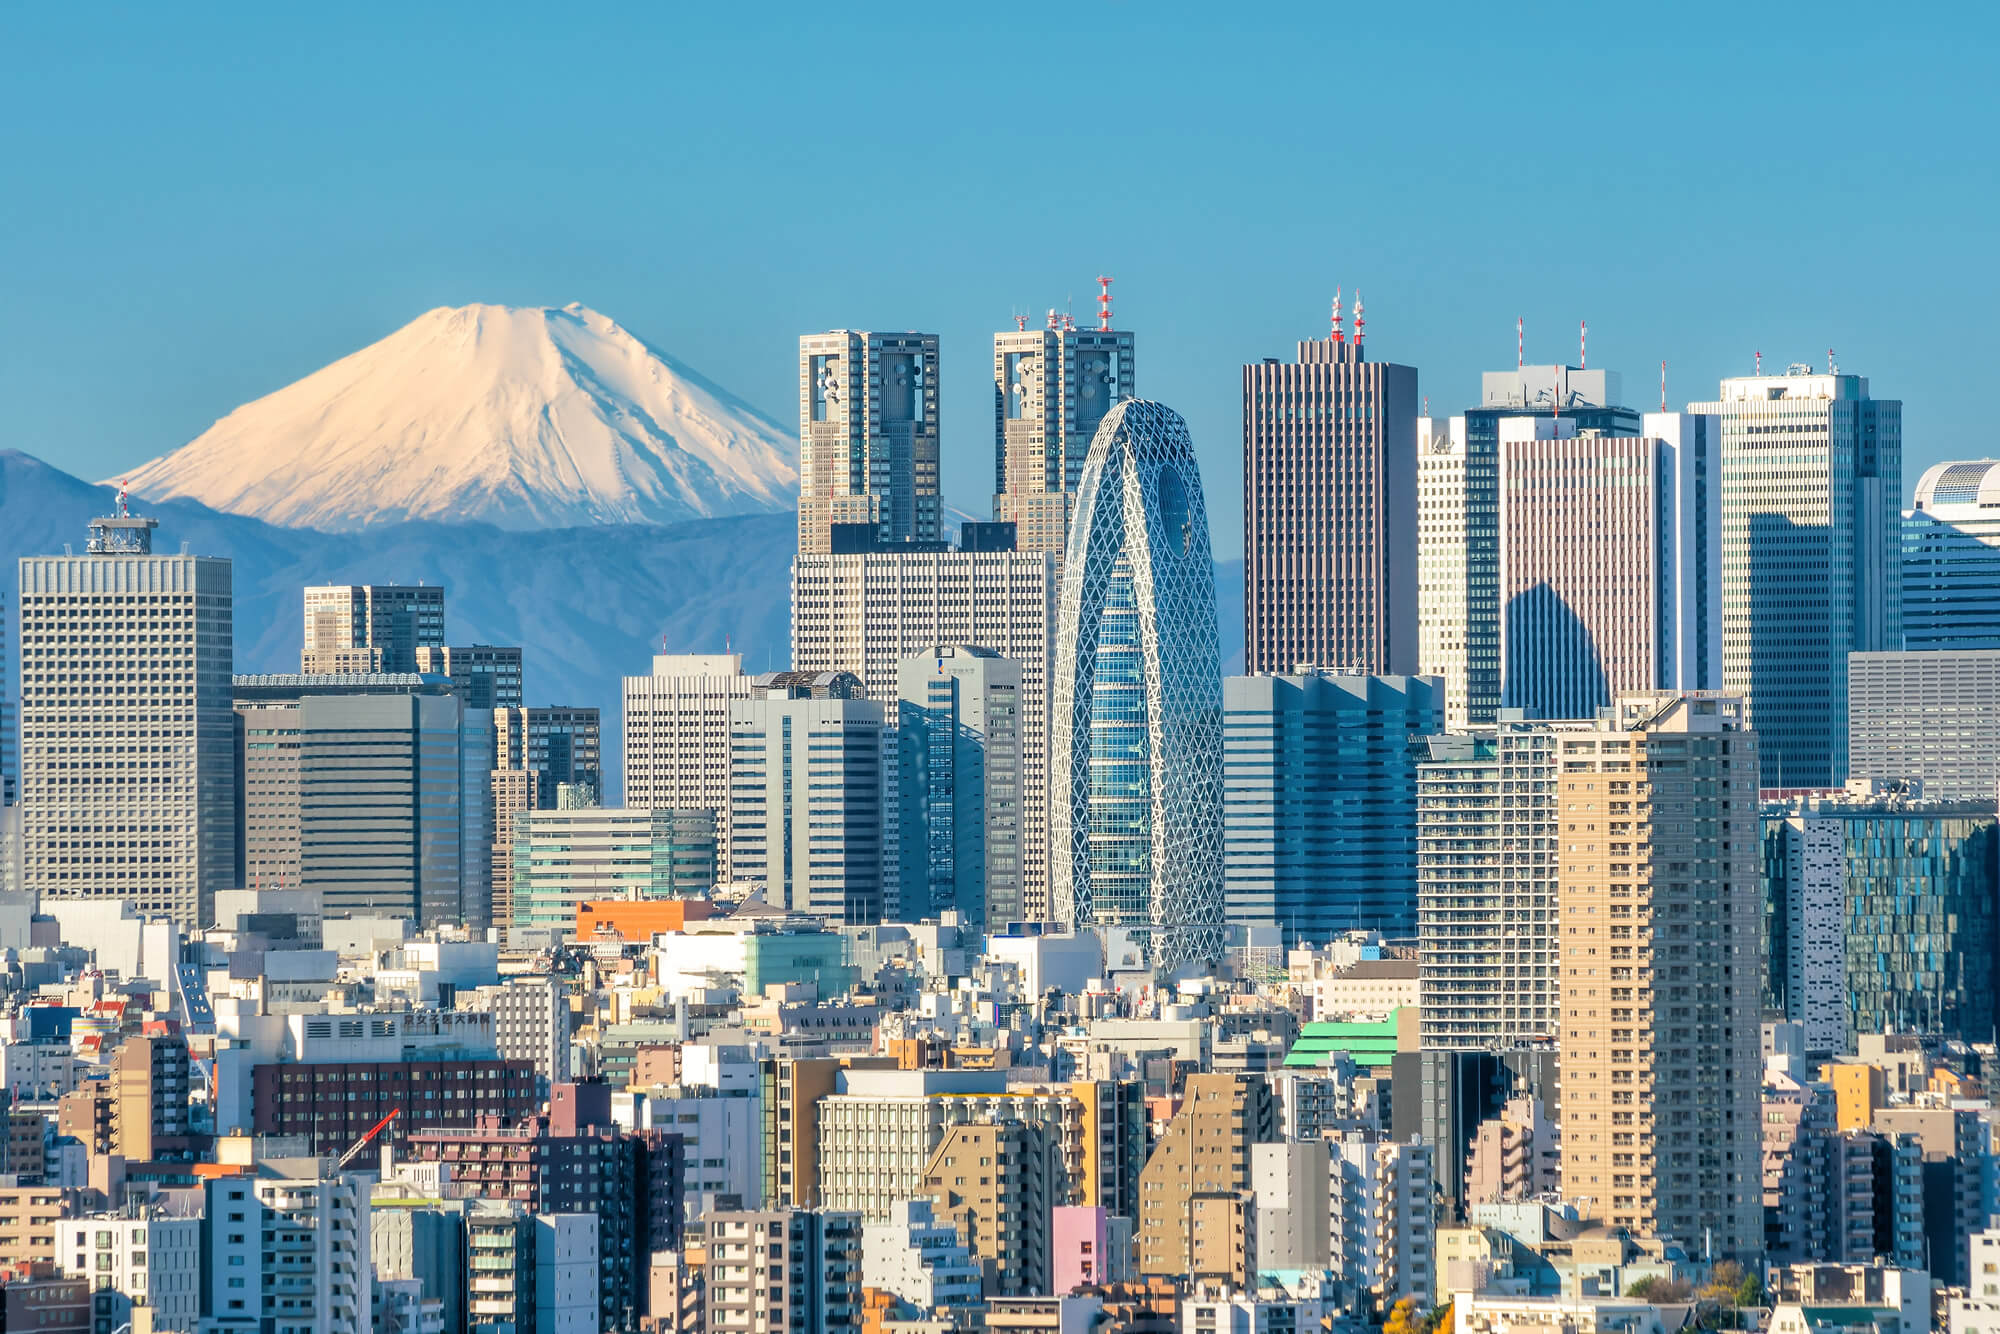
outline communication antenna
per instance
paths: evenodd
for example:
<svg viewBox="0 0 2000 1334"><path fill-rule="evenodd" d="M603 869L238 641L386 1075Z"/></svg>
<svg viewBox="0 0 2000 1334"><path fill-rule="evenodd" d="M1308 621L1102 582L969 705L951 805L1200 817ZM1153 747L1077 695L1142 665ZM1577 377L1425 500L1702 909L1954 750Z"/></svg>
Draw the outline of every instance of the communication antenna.
<svg viewBox="0 0 2000 1334"><path fill-rule="evenodd" d="M1354 341L1358 345L1362 342L1364 335L1364 308L1361 294L1357 291L1357 296L1354 305Z"/></svg>
<svg viewBox="0 0 2000 1334"><path fill-rule="evenodd" d="M1098 328L1102 331L1112 330L1110 288L1114 280L1112 277L1100 275L1096 280L1100 286L1099 311L1100 323Z"/></svg>
<svg viewBox="0 0 2000 1334"><path fill-rule="evenodd" d="M1342 297L1341 288L1337 286L1335 296L1333 300L1331 322L1332 340L1337 343L1346 341L1342 325L1343 316L1342 311Z"/></svg>
<svg viewBox="0 0 2000 1334"><path fill-rule="evenodd" d="M1755 373L1761 377L1761 350L1754 353L1755 361Z"/></svg>
<svg viewBox="0 0 2000 1334"><path fill-rule="evenodd" d="M1837 374L1837 367L1834 349L1830 348L1827 350L1828 366L1828 374Z"/></svg>
<svg viewBox="0 0 2000 1334"><path fill-rule="evenodd" d="M1667 363L1663 359L1660 364L1660 409L1663 413L1667 411L1666 369Z"/></svg>
<svg viewBox="0 0 2000 1334"><path fill-rule="evenodd" d="M1517 316L1517 372L1524 366L1524 319Z"/></svg>
<svg viewBox="0 0 2000 1334"><path fill-rule="evenodd" d="M1017 331L1024 331L1025 329L1027 316L1022 314L1018 314L1014 316L1017 326Z"/></svg>
<svg viewBox="0 0 2000 1334"><path fill-rule="evenodd" d="M1587 321L1580 321L1580 335L1579 339L1580 355L1580 369L1587 369Z"/></svg>

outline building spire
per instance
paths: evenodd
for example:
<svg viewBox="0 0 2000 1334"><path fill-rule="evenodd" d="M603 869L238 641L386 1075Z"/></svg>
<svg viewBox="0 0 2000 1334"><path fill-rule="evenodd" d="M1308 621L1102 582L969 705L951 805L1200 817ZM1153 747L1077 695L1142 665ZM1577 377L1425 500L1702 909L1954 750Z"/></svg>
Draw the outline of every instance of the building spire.
<svg viewBox="0 0 2000 1334"><path fill-rule="evenodd" d="M1096 280L1100 286L1099 311L1100 323L1098 328L1102 331L1112 330L1110 287L1114 280L1112 277L1100 275Z"/></svg>

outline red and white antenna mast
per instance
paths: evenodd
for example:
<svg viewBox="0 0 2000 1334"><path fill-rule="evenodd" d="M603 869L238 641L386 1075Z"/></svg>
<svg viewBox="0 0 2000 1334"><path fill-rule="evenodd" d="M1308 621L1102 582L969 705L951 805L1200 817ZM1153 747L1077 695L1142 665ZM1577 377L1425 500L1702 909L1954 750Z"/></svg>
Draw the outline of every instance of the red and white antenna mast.
<svg viewBox="0 0 2000 1334"><path fill-rule="evenodd" d="M1524 366L1524 318L1517 316L1517 372Z"/></svg>
<svg viewBox="0 0 2000 1334"><path fill-rule="evenodd" d="M1837 368L1834 348L1827 349L1828 367L1828 374L1837 374Z"/></svg>
<svg viewBox="0 0 2000 1334"><path fill-rule="evenodd" d="M1580 358L1580 364L1579 369L1587 369L1587 321L1580 321L1580 334L1579 338Z"/></svg>
<svg viewBox="0 0 2000 1334"><path fill-rule="evenodd" d="M1755 362L1755 373L1761 377L1761 351L1754 352Z"/></svg>
<svg viewBox="0 0 2000 1334"><path fill-rule="evenodd" d="M1357 291L1357 296L1354 305L1354 341L1358 345L1362 342L1365 330L1364 308L1361 294Z"/></svg>
<svg viewBox="0 0 2000 1334"><path fill-rule="evenodd" d="M117 500L118 508L118 518L129 518L128 504L129 486L129 479L121 479Z"/></svg>
<svg viewBox="0 0 2000 1334"><path fill-rule="evenodd" d="M1331 326L1331 333L1332 341L1338 343L1346 341L1342 325L1343 317L1341 288L1337 286L1332 305Z"/></svg>
<svg viewBox="0 0 2000 1334"><path fill-rule="evenodd" d="M1662 360L1660 364L1660 409L1663 413L1667 411L1666 361Z"/></svg>
<svg viewBox="0 0 2000 1334"><path fill-rule="evenodd" d="M1114 280L1112 277L1100 275L1096 280L1100 286L1099 311L1100 323L1098 328L1102 331L1112 330L1111 313L1111 300L1110 287Z"/></svg>
<svg viewBox="0 0 2000 1334"><path fill-rule="evenodd" d="M1016 314L1015 318L1017 325L1017 331L1024 331L1025 329L1027 316L1022 314Z"/></svg>

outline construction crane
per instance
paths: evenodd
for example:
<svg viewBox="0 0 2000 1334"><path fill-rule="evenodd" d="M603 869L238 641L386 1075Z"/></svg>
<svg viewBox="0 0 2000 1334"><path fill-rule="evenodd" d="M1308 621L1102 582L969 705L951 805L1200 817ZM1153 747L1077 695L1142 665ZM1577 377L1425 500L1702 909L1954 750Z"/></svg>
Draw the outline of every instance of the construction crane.
<svg viewBox="0 0 2000 1334"><path fill-rule="evenodd" d="M343 1153L337 1161L336 1170L345 1169L400 1113L400 1107L392 1110Z"/></svg>

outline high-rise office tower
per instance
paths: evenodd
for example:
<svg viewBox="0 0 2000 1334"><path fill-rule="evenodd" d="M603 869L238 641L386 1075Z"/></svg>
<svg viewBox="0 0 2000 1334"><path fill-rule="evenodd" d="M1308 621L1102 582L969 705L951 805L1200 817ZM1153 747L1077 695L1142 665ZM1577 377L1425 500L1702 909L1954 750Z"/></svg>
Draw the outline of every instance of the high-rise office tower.
<svg viewBox="0 0 2000 1334"><path fill-rule="evenodd" d="M1440 679L1335 674L1331 671L1269 676L1230 676L1223 683L1224 908L1231 923L1278 922L1290 943L1323 943L1348 930L1371 930L1402 939L1415 934L1416 768L1424 738L1442 730L1443 687Z"/></svg>
<svg viewBox="0 0 2000 1334"><path fill-rule="evenodd" d="M15 709L12 690L15 677L8 660L9 629L13 618L8 615L4 590L0 590L0 807L13 805L17 799L17 766L15 734Z"/></svg>
<svg viewBox="0 0 2000 1334"><path fill-rule="evenodd" d="M1852 653L1846 723L1850 750L1849 777L1886 785L1915 781L1925 798L1992 801L2000 790L2000 648Z"/></svg>
<svg viewBox="0 0 2000 1334"><path fill-rule="evenodd" d="M1590 730L1563 735L1557 780L1561 943L1559 1055L1561 1073L1562 1193L1588 1216L1639 1235L1700 1238L1717 1256L1751 1257L1762 1249L1760 993L1763 892L1757 783L1759 738L1750 730L1744 702L1734 697L1624 695Z"/></svg>
<svg viewBox="0 0 2000 1334"><path fill-rule="evenodd" d="M1849 794L1766 804L1762 810L1769 920L1767 982L1769 1004L1805 1028L1806 1052L1833 1057L1853 1051L1858 1036L1896 1032L1982 1043L1991 1040L1995 1016L1996 898L2000 898L2000 834L1992 801L1938 801L1851 783Z"/></svg>
<svg viewBox="0 0 2000 1334"><path fill-rule="evenodd" d="M940 537L938 339L934 334L837 331L800 337L800 449L799 553L830 552L834 525L868 525L881 543L936 541Z"/></svg>
<svg viewBox="0 0 2000 1334"><path fill-rule="evenodd" d="M899 667L897 706L900 821L900 915L907 920L935 917L943 910L956 910L973 926L1021 921L1021 665L983 647L945 645L905 660Z"/></svg>
<svg viewBox="0 0 2000 1334"><path fill-rule="evenodd" d="M860 676L868 699L887 702L897 699L900 664L941 644L972 644L986 648L1019 665L1021 671L1019 724L1021 873L1018 909L990 896L989 913L1008 913L1004 920L1045 921L1049 916L1050 683L1053 673L1057 589L1054 558L1043 552L948 550L879 551L799 556L792 570L792 664L800 671L845 671Z"/></svg>
<svg viewBox="0 0 2000 1334"><path fill-rule="evenodd" d="M454 646L419 646L415 653L415 671L449 677L459 684L468 707L482 709L506 709L523 707L523 650L517 646L474 645Z"/></svg>
<svg viewBox="0 0 2000 1334"><path fill-rule="evenodd" d="M861 925L895 914L898 860L895 734L891 705L862 698L861 681L850 673L796 671L761 675L754 680L751 698L732 704L729 779L733 879L762 884L765 900L772 906L826 917L838 924Z"/></svg>
<svg viewBox="0 0 2000 1334"><path fill-rule="evenodd" d="M751 677L743 673L741 654L655 655L650 675L623 677L623 773L625 804L636 809L710 809L717 812L717 879L732 879L730 816L730 720L733 703L751 698Z"/></svg>
<svg viewBox="0 0 2000 1334"><path fill-rule="evenodd" d="M1003 331L993 337L996 430L994 518L1016 524L1018 549L1063 555L1073 499L1097 425L1114 404L1134 394L1134 335L1109 328L1108 297L1099 329L1078 329L1051 310L1046 329Z"/></svg>
<svg viewBox="0 0 2000 1334"><path fill-rule="evenodd" d="M254 884L317 891L327 915L368 914L407 917L422 924L491 924L493 712L469 707L456 687L404 673L368 676L244 676L234 683L235 707L243 733L242 812L246 878Z"/></svg>
<svg viewBox="0 0 2000 1334"><path fill-rule="evenodd" d="M1747 697L1764 764L1763 784L1772 787L1838 787L1848 774L1846 718L1849 652L1895 649L1901 645L1901 403L1870 398L1867 378L1794 365L1785 374L1724 379L1718 401L1690 405L1689 410L1722 418L1724 688Z"/></svg>
<svg viewBox="0 0 2000 1334"><path fill-rule="evenodd" d="M1521 366L1509 371L1484 373L1480 405L1455 418L1424 418L1418 422L1419 521L1418 564L1422 586L1418 671L1446 678L1448 727L1492 723L1501 702L1501 653L1499 423L1510 418L1562 416L1579 430L1624 437L1641 434L1641 414L1618 405L1622 385L1618 374L1563 365Z"/></svg>
<svg viewBox="0 0 2000 1334"><path fill-rule="evenodd" d="M1200 476L1187 426L1176 412L1151 401L1126 400L1104 418L1085 464L1064 565L1050 735L1050 899L1058 922L1135 927L1155 962L1170 967L1220 954L1222 920L1222 699L1212 557Z"/></svg>
<svg viewBox="0 0 2000 1334"><path fill-rule="evenodd" d="M416 650L444 644L444 587L423 585L334 585L307 587L304 591L304 626L301 671L310 674L345 672L417 672Z"/></svg>
<svg viewBox="0 0 2000 1334"><path fill-rule="evenodd" d="M496 770L522 769L533 775L528 792L532 809L555 809L557 788L566 784L586 785L601 795L602 788L600 711L596 707L540 706L499 709L495 716Z"/></svg>
<svg viewBox="0 0 2000 1334"><path fill-rule="evenodd" d="M1924 473L1915 487L1913 509L1903 514L1902 585L1903 648L1910 650L2000 650L2000 462L1983 461L1936 464Z"/></svg>
<svg viewBox="0 0 2000 1334"><path fill-rule="evenodd" d="M129 516L121 498L118 515L93 521L85 555L23 557L19 564L21 708L22 845L26 885L48 898L127 900L142 913L169 915L186 927L208 924L213 892L235 883L234 725L230 705L233 640L232 566L229 559L152 553L153 519Z"/></svg>
<svg viewBox="0 0 2000 1334"><path fill-rule="evenodd" d="M1358 673L1414 674L1418 668L1416 423L1418 415L1418 373L1413 367L1364 360L1359 299L1354 340L1345 340L1336 320L1333 338L1299 342L1297 363L1283 364L1271 357L1243 369L1246 672L1257 674L1323 667Z"/></svg>
<svg viewBox="0 0 2000 1334"><path fill-rule="evenodd" d="M1500 563L1502 707L1522 709L1529 718L1589 718L1619 693L1721 688L1719 432L1714 418L1682 413L1648 413L1639 434L1619 437L1577 428L1570 417L1524 417L1500 421Z"/></svg>
<svg viewBox="0 0 2000 1334"><path fill-rule="evenodd" d="M1506 1050L1551 1040L1557 1031L1560 958L1557 913L1557 746L1561 735L1590 724L1530 723L1513 717L1464 733L1433 737L1417 772L1416 867L1421 1038L1424 1049Z"/></svg>

